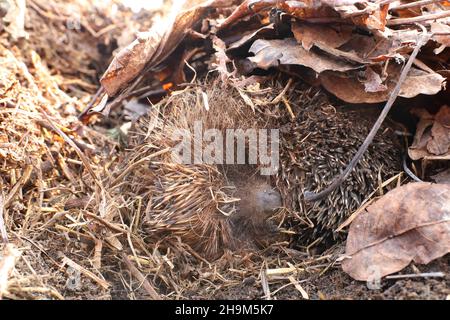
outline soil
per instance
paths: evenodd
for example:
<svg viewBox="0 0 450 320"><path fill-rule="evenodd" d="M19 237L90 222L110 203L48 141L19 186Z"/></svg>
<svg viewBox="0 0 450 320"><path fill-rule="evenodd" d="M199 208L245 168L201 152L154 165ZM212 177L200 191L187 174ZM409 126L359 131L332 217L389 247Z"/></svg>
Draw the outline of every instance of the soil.
<svg viewBox="0 0 450 320"><path fill-rule="evenodd" d="M449 299L450 291L450 281L449 270L450 254L433 262L426 266L410 266L402 271L400 274L415 274L419 269L421 273L437 272L441 272L446 276L437 278L413 278L382 280L380 289L369 289L366 283L353 280L338 267L333 268L323 275L316 278L313 277L304 279L304 283L300 280L301 285L309 295L309 298L315 300L319 299L336 300L440 300ZM238 286L215 292L210 295L207 293L193 292L187 296L191 299L222 299L226 300L231 299L263 299L264 293L260 285L254 277L249 277ZM293 300L302 299L302 294L291 285L277 292L276 297L277 300ZM270 289L274 291L278 289L275 285ZM283 284L277 286L282 287Z"/></svg>

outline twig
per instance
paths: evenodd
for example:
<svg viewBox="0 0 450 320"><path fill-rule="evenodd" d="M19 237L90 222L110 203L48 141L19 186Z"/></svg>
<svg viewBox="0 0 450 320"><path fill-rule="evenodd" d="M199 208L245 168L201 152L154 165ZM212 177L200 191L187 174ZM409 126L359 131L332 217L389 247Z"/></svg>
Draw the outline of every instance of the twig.
<svg viewBox="0 0 450 320"><path fill-rule="evenodd" d="M429 4L443 2L447 0L420 0L422 1L418 1L409 3L401 4L397 6L391 7L390 10L400 10L407 9L415 7L427 5Z"/></svg>
<svg viewBox="0 0 450 320"><path fill-rule="evenodd" d="M104 226L112 230L123 234L127 234L128 232L125 230L112 224L98 216L92 213L85 211L83 211L82 214L87 216L95 220Z"/></svg>
<svg viewBox="0 0 450 320"><path fill-rule="evenodd" d="M403 168L406 174L416 182L424 182L414 174L408 167L406 161L406 156L403 156Z"/></svg>
<svg viewBox="0 0 450 320"><path fill-rule="evenodd" d="M405 24L410 24L427 21L430 20L434 20L449 17L450 15L450 10L446 11L445 11L433 14L429 14L415 17L408 18L404 18L392 19L387 21L387 26L391 26Z"/></svg>
<svg viewBox="0 0 450 320"><path fill-rule="evenodd" d="M429 37L426 29L422 26L421 26L423 33L419 38L415 48L408 60L399 77L398 81L387 102L374 125L363 143L356 154L351 161L342 174L335 178L331 185L324 190L318 193L307 191L305 191L304 196L305 201L317 201L322 199L332 192L343 183L353 170L363 155L367 150L381 126L395 101L400 92L402 84L403 84L414 61L421 48L427 41Z"/></svg>
<svg viewBox="0 0 450 320"><path fill-rule="evenodd" d="M92 108L95 103L98 99L104 92L104 88L105 87L101 86L100 87L87 105L85 109L79 114L78 119L83 119L89 112Z"/></svg>
<svg viewBox="0 0 450 320"><path fill-rule="evenodd" d="M162 300L161 296L159 295L153 287L148 281L142 274L133 264L129 259L125 253L121 253L121 256L127 267L130 271L133 276L141 283L143 287L153 300Z"/></svg>
<svg viewBox="0 0 450 320"><path fill-rule="evenodd" d="M275 105L279 103L287 92L291 86L293 82L292 78L290 78L287 83L283 90L268 104L273 105Z"/></svg>
<svg viewBox="0 0 450 320"><path fill-rule="evenodd" d="M386 279L395 279L414 278L420 278L439 277L445 277L445 273L441 272L431 272L429 273L410 274L398 275L396 275L386 276Z"/></svg>
<svg viewBox="0 0 450 320"><path fill-rule="evenodd" d="M4 210L4 203L3 196L4 195L0 194L0 231L3 243L9 243L6 229L3 216Z"/></svg>
<svg viewBox="0 0 450 320"><path fill-rule="evenodd" d="M97 283L99 285L104 289L107 290L110 286L110 284L106 281L80 265L75 262L69 258L65 256L63 256L62 263L63 266L67 265L78 271Z"/></svg>
<svg viewBox="0 0 450 320"><path fill-rule="evenodd" d="M33 168L32 164L27 164L24 170L22 175L19 180L13 187L7 196L4 204L4 208L6 208L10 206L15 199L16 196L20 189L27 184L28 180L30 179Z"/></svg>
<svg viewBox="0 0 450 320"><path fill-rule="evenodd" d="M399 0L381 0L383 1L379 1L378 4L380 6L387 4L389 4L393 2L397 1Z"/></svg>
<svg viewBox="0 0 450 320"><path fill-rule="evenodd" d="M293 276L289 276L288 278L289 280L294 286L301 294L304 300L309 300L309 296L308 294L300 284Z"/></svg>
<svg viewBox="0 0 450 320"><path fill-rule="evenodd" d="M54 131L63 138L65 142L69 144L75 151L78 155L86 168L99 188L103 190L103 187L102 187L96 174L91 167L90 164L89 160L87 158L74 141L70 138L60 129L56 126L47 114L42 108L41 111L43 115L53 130Z"/></svg>
<svg viewBox="0 0 450 320"><path fill-rule="evenodd" d="M73 139L72 140L80 149L84 151L88 150L90 152L96 153L96 152L95 148L81 141L80 141ZM54 130L52 126L46 121L42 120L36 120L36 123L42 127L53 132L58 134L58 132Z"/></svg>

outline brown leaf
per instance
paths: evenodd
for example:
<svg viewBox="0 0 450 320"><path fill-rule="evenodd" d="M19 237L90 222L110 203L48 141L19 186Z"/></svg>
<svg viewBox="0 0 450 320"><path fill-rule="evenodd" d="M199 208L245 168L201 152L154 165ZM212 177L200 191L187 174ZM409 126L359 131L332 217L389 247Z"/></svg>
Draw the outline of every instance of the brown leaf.
<svg viewBox="0 0 450 320"><path fill-rule="evenodd" d="M218 30L222 30L229 27L240 20L248 16L256 14L262 11L270 8L276 5L277 0L245 0L234 10L232 14L228 17L219 25L217 27Z"/></svg>
<svg viewBox="0 0 450 320"><path fill-rule="evenodd" d="M425 183L410 183L391 191L358 216L351 225L346 245L346 255L352 257L341 262L343 270L356 280L366 281L375 277L382 277L400 271L413 261L420 264L426 264L450 252L450 185Z"/></svg>
<svg viewBox="0 0 450 320"><path fill-rule="evenodd" d="M344 59L351 62L365 64L373 64L393 58L405 60L401 53L407 53L412 50L410 46L415 44L418 38L418 34L416 30L391 30L385 35L380 33L372 35L356 34L351 33L355 27L348 25L324 25L310 24L298 22L293 22L292 27L292 31L296 39L307 50L314 46L335 57Z"/></svg>
<svg viewBox="0 0 450 320"><path fill-rule="evenodd" d="M436 121L433 126L431 130L431 134L432 138L427 145L427 149L431 154L436 155L441 155L446 153L449 151L450 143L450 129L446 128L440 123Z"/></svg>
<svg viewBox="0 0 450 320"><path fill-rule="evenodd" d="M450 107L447 105L443 105L438 112L435 117L435 120L438 122L444 127L448 129L450 129Z"/></svg>
<svg viewBox="0 0 450 320"><path fill-rule="evenodd" d="M138 75L146 66L150 69L157 66L173 52L192 28L202 17L206 11L212 8L223 7L232 4L233 0L210 0L206 1L194 0L187 0L181 10L168 24L168 28L161 30L161 25L156 25L149 31L145 33L141 33L135 41L120 51L114 59L100 81L105 89L109 96L114 96L117 92Z"/></svg>
<svg viewBox="0 0 450 320"><path fill-rule="evenodd" d="M437 183L450 185L450 169L445 170L435 175L431 176L432 179Z"/></svg>
<svg viewBox="0 0 450 320"><path fill-rule="evenodd" d="M292 31L297 41L302 44L304 49L309 50L315 45L323 50L329 52L324 48L337 48L349 41L352 36L352 27L344 25L340 26L332 26L319 24L315 25L296 21L292 23Z"/></svg>
<svg viewBox="0 0 450 320"><path fill-rule="evenodd" d="M368 67L367 67L365 71L365 79L363 82L365 87L365 91L368 92L377 92L386 91L387 89L386 85L382 84L383 82L379 74L375 72L372 68Z"/></svg>
<svg viewBox="0 0 450 320"><path fill-rule="evenodd" d="M381 6L364 0L323 0L319 1L315 0L287 1L273 0L246 0L223 22L217 27L222 30L249 16L263 12L272 8L276 8L300 20L315 22L341 22L350 21L357 25L366 27L370 29L383 30L386 23L386 17L388 9L388 5ZM361 9L356 6L356 2Z"/></svg>
<svg viewBox="0 0 450 320"><path fill-rule="evenodd" d="M436 23L431 23L431 31L432 33L436 33L436 35L433 35L432 39L441 44L442 45L438 48L433 51L437 54L440 54L446 47L450 47L450 26L447 25L442 23L434 22ZM443 35L438 35L441 34Z"/></svg>
<svg viewBox="0 0 450 320"><path fill-rule="evenodd" d="M401 69L399 65L390 64L388 68L388 77L385 82L388 90L375 92L366 92L364 84L359 81L355 73L351 76L329 72L323 73L319 75L322 85L330 92L340 99L350 103L377 103L385 101L388 99L397 82ZM436 73L428 73L412 67L409 73L401 88L399 96L407 98L411 98L420 94L433 95L439 92L444 85L445 78Z"/></svg>
<svg viewBox="0 0 450 320"><path fill-rule="evenodd" d="M262 27L256 30L243 34L242 38L228 45L227 52L229 52L239 48L249 43L254 40L258 39L262 37L266 38L266 39L270 37L275 33L274 24L272 23L270 24Z"/></svg>
<svg viewBox="0 0 450 320"><path fill-rule="evenodd" d="M432 138L430 129L434 123L434 119L428 119L422 118L417 125L416 132L413 143L408 150L409 157L413 160L418 160L430 155L427 150L427 146L429 142Z"/></svg>
<svg viewBox="0 0 450 320"><path fill-rule="evenodd" d="M434 116L421 109L412 111L420 118L419 123L418 122L414 140L408 151L409 155L412 160L418 160L424 158L428 160L439 159L450 159L450 107L444 104L440 109L436 115Z"/></svg>
<svg viewBox="0 0 450 320"><path fill-rule="evenodd" d="M378 3L365 2L365 8L359 11L365 10L371 10L369 14L353 17L352 20L356 25L361 25L373 30L379 30L384 31L387 20L386 20L389 8L389 4L378 6ZM355 7L357 6L352 6Z"/></svg>
<svg viewBox="0 0 450 320"><path fill-rule="evenodd" d="M282 10L286 13L298 19L305 20L313 20L317 22L327 22L331 21L342 20L339 14L333 7L335 5L343 1L339 0L327 0L323 1L309 0L303 0L299 1L278 1L277 8Z"/></svg>
<svg viewBox="0 0 450 320"><path fill-rule="evenodd" d="M353 34L350 40L337 49L349 54L352 53L360 59L364 59L367 63L371 63L383 61L393 58L397 58L404 61L403 53L408 53L412 51L413 47L417 42L418 36L417 30L411 30L408 29L404 30L390 30L386 31L387 36L380 34L371 35L357 34Z"/></svg>
<svg viewBox="0 0 450 320"><path fill-rule="evenodd" d="M432 139L429 143L427 148L430 153L437 155L441 155L446 153L450 151L450 107L446 105L443 105L435 116L435 122L431 130Z"/></svg>
<svg viewBox="0 0 450 320"><path fill-rule="evenodd" d="M226 46L224 42L219 38L217 36L213 36L212 40L214 49L216 50L215 56L216 60L213 64L216 68L216 69L219 73L222 82L224 82L230 77L234 75L228 71L227 64L230 60L225 52L226 48Z"/></svg>
<svg viewBox="0 0 450 320"><path fill-rule="evenodd" d="M327 55L305 50L302 46L298 45L297 41L291 38L280 40L265 40L259 39L254 42L249 51L256 55L252 57L248 59L255 63L259 68L266 69L272 67L276 67L280 65L302 65L310 68L319 73L328 70L340 71L342 72L358 68L361 66L348 63L344 61L336 59Z"/></svg>

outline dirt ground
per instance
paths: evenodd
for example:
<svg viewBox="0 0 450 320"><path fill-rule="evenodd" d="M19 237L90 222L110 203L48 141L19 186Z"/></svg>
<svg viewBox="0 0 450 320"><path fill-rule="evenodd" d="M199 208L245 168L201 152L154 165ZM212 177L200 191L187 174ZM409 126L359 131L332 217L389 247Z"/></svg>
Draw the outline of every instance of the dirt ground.
<svg viewBox="0 0 450 320"><path fill-rule="evenodd" d="M427 266L418 266L418 270L422 272L442 272L445 277L433 278L411 278L392 280L382 280L380 289L368 289L367 284L353 280L338 267L332 268L324 274L317 277L313 276L305 279L303 284L300 276L300 282L309 295L310 299L331 300L442 300L449 299L450 291L450 285L449 268L450 256L447 256L437 260ZM206 292L203 295L198 292L193 292L188 294L189 299L203 299L206 297L213 299L258 299L263 299L264 293L260 285L256 283L256 279L252 277L246 279L239 285L230 289L226 289L215 292L210 295ZM302 294L291 285L277 292L276 297L277 300L291 300L302 299ZM399 274L407 274L414 273L414 268L410 266ZM278 286L273 286L272 290L276 290Z"/></svg>

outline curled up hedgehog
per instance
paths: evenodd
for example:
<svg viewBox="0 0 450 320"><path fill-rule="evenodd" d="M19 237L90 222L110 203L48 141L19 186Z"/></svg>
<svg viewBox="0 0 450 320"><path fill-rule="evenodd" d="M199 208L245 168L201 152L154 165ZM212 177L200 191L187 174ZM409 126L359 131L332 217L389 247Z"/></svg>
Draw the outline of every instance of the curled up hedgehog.
<svg viewBox="0 0 450 320"><path fill-rule="evenodd" d="M332 179L346 166L366 136L378 113L367 110L351 110L331 106L325 95L319 91L292 90L289 94L292 108L289 113L283 106L271 105L256 112L249 107L235 89L212 85L188 88L169 97L154 107L150 113L136 123L129 139L131 149L126 160L126 166L134 166L123 187L130 196L140 196L146 209L143 226L148 242L168 243L173 240L185 243L204 256L211 258L219 257L224 249L234 250L267 242L278 237L280 228L289 229L292 245L303 244L336 238L335 229L352 214L371 193L384 181L401 171L400 148L393 130L387 126L382 129L368 151L345 183L323 200L310 203L304 201L303 194L306 190L319 191L331 183ZM244 153L236 135L235 144L229 143L229 130L259 134L257 144L250 134L244 134L240 142L247 146ZM276 160L277 164L261 161L261 154ZM221 142L214 148L210 148L213 142ZM263 144L268 148L261 151Z"/></svg>

